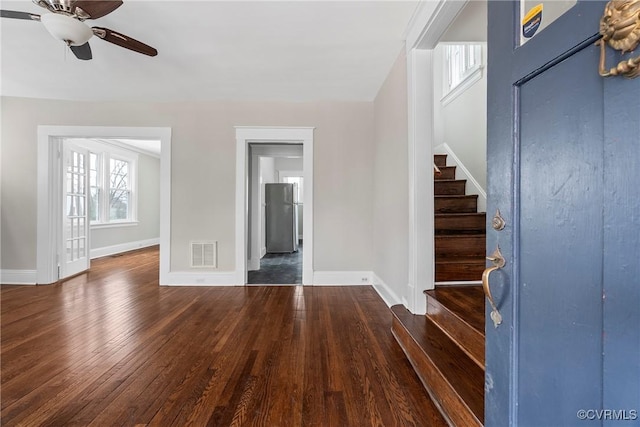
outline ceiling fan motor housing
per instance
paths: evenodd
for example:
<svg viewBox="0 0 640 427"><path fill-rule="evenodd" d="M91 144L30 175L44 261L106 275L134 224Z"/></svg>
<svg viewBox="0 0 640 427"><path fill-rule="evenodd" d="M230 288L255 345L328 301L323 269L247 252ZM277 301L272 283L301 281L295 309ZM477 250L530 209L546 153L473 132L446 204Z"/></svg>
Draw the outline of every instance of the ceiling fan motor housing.
<svg viewBox="0 0 640 427"><path fill-rule="evenodd" d="M91 29L87 25L80 21L64 14L49 13L41 16L41 21L49 33L55 38L63 41L71 46L79 46L84 44L92 37L93 33Z"/></svg>
<svg viewBox="0 0 640 427"><path fill-rule="evenodd" d="M52 11L65 12L71 14L72 12L72 2L68 0L31 0L35 3Z"/></svg>

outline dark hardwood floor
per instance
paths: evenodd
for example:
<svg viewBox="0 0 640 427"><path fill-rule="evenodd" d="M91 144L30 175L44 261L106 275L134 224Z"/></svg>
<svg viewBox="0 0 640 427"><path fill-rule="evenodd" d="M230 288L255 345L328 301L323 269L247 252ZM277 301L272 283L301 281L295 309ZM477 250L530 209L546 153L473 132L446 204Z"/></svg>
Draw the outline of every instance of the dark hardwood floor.
<svg viewBox="0 0 640 427"><path fill-rule="evenodd" d="M1 425L6 426L121 426L148 425L241 426L442 426L446 425L390 332L392 314L371 287L158 287L158 252L156 248L93 261L91 271L56 285L32 287L1 286Z"/></svg>

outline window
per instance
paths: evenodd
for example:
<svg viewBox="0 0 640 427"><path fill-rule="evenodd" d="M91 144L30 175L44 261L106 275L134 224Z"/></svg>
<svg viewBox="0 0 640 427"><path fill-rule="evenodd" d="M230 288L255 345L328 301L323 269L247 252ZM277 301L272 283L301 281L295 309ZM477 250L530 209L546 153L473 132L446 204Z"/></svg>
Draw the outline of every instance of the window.
<svg viewBox="0 0 640 427"><path fill-rule="evenodd" d="M285 176L281 179L283 183L295 184L297 185L293 188L297 188L296 199L299 204L303 204L303 177L299 176Z"/></svg>
<svg viewBox="0 0 640 427"><path fill-rule="evenodd" d="M137 220L136 216L135 193L134 189L135 177L135 172L137 168L137 155L111 151L107 149L99 150L93 145L89 157L89 176L90 198L89 215L91 226L133 222Z"/></svg>
<svg viewBox="0 0 640 427"><path fill-rule="evenodd" d="M443 93L442 103L446 104L455 98L473 83L481 78L482 58L482 45L478 44L448 44L444 46L444 62L445 68L444 72Z"/></svg>
<svg viewBox="0 0 640 427"><path fill-rule="evenodd" d="M131 193L130 184L129 163L128 161L111 158L109 170L109 221L116 221L127 220L132 216L130 215L129 202Z"/></svg>

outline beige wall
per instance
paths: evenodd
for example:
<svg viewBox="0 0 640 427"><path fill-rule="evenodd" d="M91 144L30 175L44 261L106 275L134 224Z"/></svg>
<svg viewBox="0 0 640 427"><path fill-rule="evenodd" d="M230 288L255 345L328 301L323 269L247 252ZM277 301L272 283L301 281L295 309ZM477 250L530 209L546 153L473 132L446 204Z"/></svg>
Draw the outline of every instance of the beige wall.
<svg viewBox="0 0 640 427"><path fill-rule="evenodd" d="M235 177L235 125L273 126L314 126L314 234L314 271L372 270L372 214L371 210L373 167L372 141L373 103L310 103L220 102L148 103L98 103L29 99L4 97L2 101L1 162L1 269L36 269L36 146L38 125L97 126L155 126L172 128L172 216L171 243L172 249L171 270L188 270L188 245L191 240L218 240L219 271L234 271Z"/></svg>
<svg viewBox="0 0 640 427"><path fill-rule="evenodd" d="M407 73L405 52L402 50L375 100L374 114L375 124L373 221L374 251L373 255L375 272L398 297L406 296L408 280L408 167L408 122Z"/></svg>
<svg viewBox="0 0 640 427"><path fill-rule="evenodd" d="M138 159L137 181L138 189L138 224L134 226L95 228L91 229L91 249L95 249L132 242L159 238L160 226L159 218L160 202L160 159L140 153Z"/></svg>

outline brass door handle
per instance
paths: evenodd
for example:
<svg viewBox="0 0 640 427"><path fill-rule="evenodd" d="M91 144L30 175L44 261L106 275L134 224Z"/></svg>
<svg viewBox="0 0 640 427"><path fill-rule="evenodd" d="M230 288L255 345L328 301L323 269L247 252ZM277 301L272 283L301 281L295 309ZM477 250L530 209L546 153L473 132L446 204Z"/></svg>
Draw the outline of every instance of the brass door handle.
<svg viewBox="0 0 640 427"><path fill-rule="evenodd" d="M490 316L493 321L495 328L502 323L502 317L499 312L491 293L489 282L489 277L492 272L497 270L503 268L506 262L498 246L493 254L487 257L486 258L494 264L494 265L485 269L482 275L482 283L484 292L487 299L488 299L492 309Z"/></svg>

